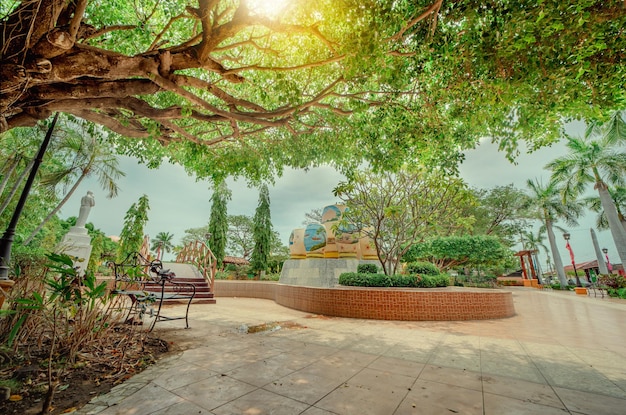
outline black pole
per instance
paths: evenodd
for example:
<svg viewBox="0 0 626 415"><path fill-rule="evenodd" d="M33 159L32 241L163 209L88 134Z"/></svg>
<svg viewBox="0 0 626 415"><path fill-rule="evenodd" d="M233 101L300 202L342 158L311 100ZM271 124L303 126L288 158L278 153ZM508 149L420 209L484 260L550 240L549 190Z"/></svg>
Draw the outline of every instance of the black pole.
<svg viewBox="0 0 626 415"><path fill-rule="evenodd" d="M51 139L52 133L58 118L58 111L54 117L50 126L42 143L20 197L10 222L5 232L0 240L0 280L8 280L11 251L17 224L33 183L39 167L42 162L45 152Z"/></svg>

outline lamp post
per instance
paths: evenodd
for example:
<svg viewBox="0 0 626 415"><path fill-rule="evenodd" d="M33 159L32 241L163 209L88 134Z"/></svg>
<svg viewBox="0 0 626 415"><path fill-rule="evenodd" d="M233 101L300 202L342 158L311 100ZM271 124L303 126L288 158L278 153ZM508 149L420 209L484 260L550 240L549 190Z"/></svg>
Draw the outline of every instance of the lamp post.
<svg viewBox="0 0 626 415"><path fill-rule="evenodd" d="M566 248L568 249L573 267L575 275L576 281L576 286L578 287L582 287L577 271L574 254L570 244L569 241L571 234L567 232L563 234L563 236L566 241Z"/></svg>
<svg viewBox="0 0 626 415"><path fill-rule="evenodd" d="M44 155L51 140L52 134L58 118L58 113L56 113L41 144L33 165L16 206L14 212L5 232L0 240L0 281L9 281L9 271L11 252L17 225L31 188L43 159Z"/></svg>

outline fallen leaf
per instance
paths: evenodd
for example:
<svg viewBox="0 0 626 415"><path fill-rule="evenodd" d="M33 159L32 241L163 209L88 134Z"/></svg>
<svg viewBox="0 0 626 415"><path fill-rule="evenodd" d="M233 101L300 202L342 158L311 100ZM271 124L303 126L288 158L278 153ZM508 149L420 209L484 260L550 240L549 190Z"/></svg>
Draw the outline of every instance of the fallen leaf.
<svg viewBox="0 0 626 415"><path fill-rule="evenodd" d="M9 398L9 400L14 402L19 401L21 401L23 399L21 395L17 395L11 395Z"/></svg>

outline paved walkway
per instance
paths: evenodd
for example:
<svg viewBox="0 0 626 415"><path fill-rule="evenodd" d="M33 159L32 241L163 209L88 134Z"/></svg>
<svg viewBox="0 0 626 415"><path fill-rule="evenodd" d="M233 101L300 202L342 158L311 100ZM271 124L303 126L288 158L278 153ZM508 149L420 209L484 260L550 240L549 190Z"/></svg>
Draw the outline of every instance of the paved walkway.
<svg viewBox="0 0 626 415"><path fill-rule="evenodd" d="M85 406L77 413L107 415L267 414L340 415L468 414L505 415L518 414L557 414L626 415L626 303L565 293L518 288L513 290L517 316L502 320L455 322L397 322L332 318L316 316L282 307L269 300L234 298L219 298L217 304L192 306L190 330L181 330L181 322L159 323L156 330L176 335L185 351L169 357ZM280 329L246 334L245 328L268 322L280 322Z"/></svg>

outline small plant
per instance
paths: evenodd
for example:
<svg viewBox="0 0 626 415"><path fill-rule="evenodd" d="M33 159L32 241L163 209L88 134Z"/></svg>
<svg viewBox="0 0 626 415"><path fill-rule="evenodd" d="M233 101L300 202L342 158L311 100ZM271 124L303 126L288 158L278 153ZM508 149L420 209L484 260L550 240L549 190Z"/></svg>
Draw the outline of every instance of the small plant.
<svg viewBox="0 0 626 415"><path fill-rule="evenodd" d="M360 273L367 273L374 274L378 273L378 267L374 264L359 264L357 268L357 272Z"/></svg>
<svg viewBox="0 0 626 415"><path fill-rule="evenodd" d="M435 276L440 274L439 269L433 263L427 262L418 261L416 262L412 262L407 265L406 270L408 274L431 275Z"/></svg>

